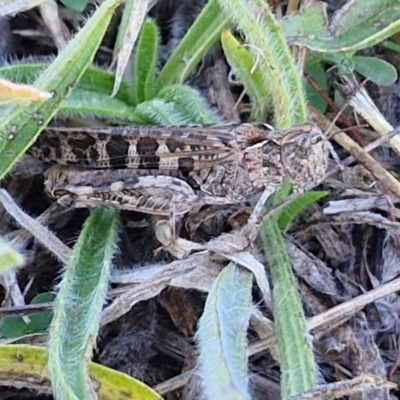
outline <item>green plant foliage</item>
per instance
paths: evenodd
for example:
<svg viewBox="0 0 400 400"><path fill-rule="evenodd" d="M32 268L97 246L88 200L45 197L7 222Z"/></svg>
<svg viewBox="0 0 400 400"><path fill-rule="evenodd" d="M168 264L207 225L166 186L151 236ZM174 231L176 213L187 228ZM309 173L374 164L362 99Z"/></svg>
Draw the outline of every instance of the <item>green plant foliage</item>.
<svg viewBox="0 0 400 400"><path fill-rule="evenodd" d="M367 78L372 82L380 86L386 86L390 85L396 81L397 77L397 72L393 65L390 64L386 61L375 57L357 56L352 57L352 61L354 65L354 70L363 76Z"/></svg>
<svg viewBox="0 0 400 400"><path fill-rule="evenodd" d="M63 118L79 117L84 118L101 118L109 123L126 124L141 124L144 122L135 113L132 106L115 97L111 98L109 93L95 92L83 89L76 88L73 92L62 104L57 115L58 117Z"/></svg>
<svg viewBox="0 0 400 400"><path fill-rule="evenodd" d="M387 40L383 42L382 41L381 45L391 50L393 50L397 52L400 52L400 45L390 40Z"/></svg>
<svg viewBox="0 0 400 400"><path fill-rule="evenodd" d="M208 295L203 315L200 319L196 337L199 344L199 360L198 375L202 381L205 398L210 399L226 399L243 400L252 398L248 390L248 377L246 348L247 344L247 331L252 303L252 298L251 294L253 275L248 271L230 263L220 274L214 282Z"/></svg>
<svg viewBox="0 0 400 400"><path fill-rule="evenodd" d="M397 0L382 0L378 1L364 0L355 0L345 4L329 21L326 11L326 5L322 2L314 2L298 13L294 13L280 21L286 37L289 43L307 47L312 50L325 53L357 51L377 44L400 30L400 8Z"/></svg>
<svg viewBox="0 0 400 400"><path fill-rule="evenodd" d="M122 82L120 89L115 97L111 99L109 94L112 92L115 76L113 73L94 66L89 66L76 86L71 92L66 100L60 105L59 112L64 112L64 107L68 108L69 103L80 104L80 97L77 91L83 91L94 98L93 103L98 97L101 104L103 98L107 97L109 101L116 100L125 103L125 107L132 104L129 99L132 89L126 82ZM0 77L7 79L11 81L26 84L33 84L36 79L50 66L50 62L46 63L42 62L21 61L20 63L13 64L0 67ZM82 108L85 105L81 104Z"/></svg>
<svg viewBox="0 0 400 400"><path fill-rule="evenodd" d="M301 81L281 28L266 2L262 0L218 0L221 7L228 17L243 34L251 52L256 59L260 53L261 55L258 59L261 69L268 77L269 93L273 93L272 99L274 112L275 126L280 129L286 129L295 125L306 122L308 118L306 108L305 97ZM244 81L240 75L239 79Z"/></svg>
<svg viewBox="0 0 400 400"><path fill-rule="evenodd" d="M30 324L31 329L35 332L45 332L48 328L51 322L53 315L53 311L49 310L50 311L42 311L31 315L30 318L31 323ZM52 293L41 293L32 298L31 304L37 304L49 302L53 302L56 296Z"/></svg>
<svg viewBox="0 0 400 400"><path fill-rule="evenodd" d="M38 62L30 60L22 60L22 61L0 67L0 76L11 81L27 84L33 84L36 79L50 66L51 62ZM95 66L88 66L82 76L76 87L80 89L107 94L112 92L115 75L110 72ZM129 102L129 94L131 89L126 82L123 82L116 97L117 98L127 103ZM69 94L73 96L73 91Z"/></svg>
<svg viewBox="0 0 400 400"><path fill-rule="evenodd" d="M53 312L49 310L50 311L40 311L29 315L30 323L26 323L20 316L6 316L1 319L0 326L0 330L4 338L18 338L30 334L46 332L52 320ZM56 296L51 293L40 293L34 297L30 304L39 304L53 301Z"/></svg>
<svg viewBox="0 0 400 400"><path fill-rule="evenodd" d="M219 118L210 109L198 91L186 85L172 85L163 89L157 94L157 98L164 100L174 105L174 106L187 121L186 123L208 124L221 122Z"/></svg>
<svg viewBox="0 0 400 400"><path fill-rule="evenodd" d="M267 258L273 288L272 292L275 329L279 349L281 372L281 399L285 400L293 396L314 388L317 383L316 365L314 358L304 313L290 259L287 253L285 244L277 221L284 212L278 212L263 222L259 232L264 245L264 251ZM267 203L267 207L273 207L277 205L287 197L291 190L291 183L286 179L280 188L270 198ZM294 215L294 209L299 210L304 206L299 204L291 207Z"/></svg>
<svg viewBox="0 0 400 400"><path fill-rule="evenodd" d="M174 85L163 90L152 100L141 103L136 107L135 112L136 117L141 119L148 124L171 125L204 124L216 123L218 119L207 107L200 96L197 91L186 86Z"/></svg>
<svg viewBox="0 0 400 400"><path fill-rule="evenodd" d="M92 388L87 379L88 365L98 332L102 308L107 294L108 282L112 258L115 247L118 211L110 209L98 209L86 220L62 279L55 303L53 320L51 326L48 348L49 359L48 369L56 399L67 399L71 398L82 399L91 398Z"/></svg>
<svg viewBox="0 0 400 400"><path fill-rule="evenodd" d="M319 86L326 94L328 88L327 78L326 74L325 69L319 59L313 58L308 61L305 66L305 70L306 74L310 76ZM327 103L323 97L307 82L306 83L305 87L308 103L322 113L326 112Z"/></svg>
<svg viewBox="0 0 400 400"><path fill-rule="evenodd" d="M221 12L217 0L210 0L195 21L163 67L157 80L157 86L163 88L172 84L184 82L192 72L210 48L217 43L222 29L228 25L228 19Z"/></svg>
<svg viewBox="0 0 400 400"><path fill-rule="evenodd" d="M280 210L275 212L274 216L277 220L280 230L284 231L290 228L290 226L294 219L307 207L328 195L328 192L324 191L310 191L302 194ZM280 188L268 198L266 205L266 209L272 209L283 202L293 191L293 186L289 179L284 179L284 180Z"/></svg>
<svg viewBox="0 0 400 400"><path fill-rule="evenodd" d="M291 182L288 178L285 178L282 183L279 189L274 192L268 199L266 203L266 209L270 209L279 204L283 202L293 191L293 186Z"/></svg>
<svg viewBox="0 0 400 400"><path fill-rule="evenodd" d="M247 93L252 101L252 108L251 119L257 121L266 121L269 112L272 110L272 99L266 79L267 78L259 66L259 64L250 52L228 31L224 30L221 35L221 41L224 52L228 62L235 74L239 76L245 88Z"/></svg>
<svg viewBox="0 0 400 400"><path fill-rule="evenodd" d="M4 316L1 320L0 325L0 329L1 333L4 338L16 338L31 334L35 332L18 316Z"/></svg>
<svg viewBox="0 0 400 400"><path fill-rule="evenodd" d="M4 241L0 239L0 275L7 271L11 269L17 268L23 265L25 261L23 255L12 247L11 245Z"/></svg>
<svg viewBox="0 0 400 400"><path fill-rule="evenodd" d="M326 4L322 2L316 2L307 6L300 12L292 14L280 20L285 36L289 43L307 47L313 51L307 63L306 71L319 85L322 89L326 91L326 78L321 61L344 68L346 73L354 71L378 85L386 86L394 82L397 78L397 73L394 67L385 61L375 57L355 56L355 52L378 43L400 30L400 8L397 0L372 1L368 0L356 0L347 3L333 15L329 22L326 10ZM306 89L309 103L323 113L326 108L326 103L316 91L307 84Z"/></svg>
<svg viewBox="0 0 400 400"><path fill-rule="evenodd" d="M159 41L157 27L153 21L148 20L143 27L136 52L135 65L132 85L122 81L121 88L115 98L108 97L113 90L114 74L107 72L95 67L88 67L81 80L72 91L69 97L62 102L58 111L58 117L87 117L100 118L110 123L131 124L165 124L214 123L220 121L217 117L208 107L202 99L198 92L188 86L178 85L166 86L157 94L157 85L154 81L157 61ZM50 64L36 63L29 63L6 66L0 69L0 76L23 83L32 83L43 71ZM215 5L201 18L215 18ZM134 104L138 105L137 109L132 108ZM153 99L156 94L158 99ZM155 100L149 102L149 98ZM196 66L195 62L192 67Z"/></svg>
<svg viewBox="0 0 400 400"><path fill-rule="evenodd" d="M96 52L116 8L122 0L106 0L97 10L82 29L66 47L54 61L40 76L35 82L35 86L41 90L53 93L53 97L45 102L11 107L0 115L0 156L2 161L0 165L0 181L17 161L22 154L33 144L40 132L57 112L62 102L77 83L92 60Z"/></svg>
<svg viewBox="0 0 400 400"><path fill-rule="evenodd" d="M392 65L387 62L376 57L356 56L350 53L336 54L321 54L313 52L308 63L309 64L313 64L323 62L333 65L337 65L340 70L344 73L350 73L354 71L367 78L378 85L382 85L384 86L392 84L397 78L397 71Z"/></svg>
<svg viewBox="0 0 400 400"><path fill-rule="evenodd" d="M98 398L102 400L125 400L129 399L152 400L162 400L161 396L141 382L127 375L95 363L89 363L89 375L92 380L97 383L96 387ZM27 379L32 379L33 383L37 381L38 377L44 378L48 378L46 371L47 358L46 349L42 347L25 345L0 345L0 373L6 375L17 382L23 376ZM73 396L68 399L73 399ZM83 400L83 398L78 399Z"/></svg>
<svg viewBox="0 0 400 400"><path fill-rule="evenodd" d="M143 25L136 49L133 80L134 104L138 104L144 101L149 100L156 94L155 81L155 69L157 64L159 43L159 34L157 26L154 21L148 19Z"/></svg>
<svg viewBox="0 0 400 400"><path fill-rule="evenodd" d="M289 228L294 219L307 207L312 204L324 197L328 195L328 192L318 191L310 191L305 193L300 197L293 201L279 212L278 221L278 225L280 230L284 231Z"/></svg>
<svg viewBox="0 0 400 400"><path fill-rule="evenodd" d="M64 4L66 7L71 9L72 10L80 12L84 11L89 1L90 0L60 0L62 4Z"/></svg>

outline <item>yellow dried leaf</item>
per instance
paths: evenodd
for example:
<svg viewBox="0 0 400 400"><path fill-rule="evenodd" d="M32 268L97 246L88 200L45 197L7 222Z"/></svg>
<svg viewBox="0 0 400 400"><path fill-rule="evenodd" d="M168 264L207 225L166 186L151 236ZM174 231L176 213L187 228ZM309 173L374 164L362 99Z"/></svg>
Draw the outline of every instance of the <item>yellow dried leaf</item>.
<svg viewBox="0 0 400 400"><path fill-rule="evenodd" d="M14 83L4 79L0 79L0 102L3 101L17 100L33 102L42 102L51 98L52 94L48 92L41 90L29 85L19 84Z"/></svg>

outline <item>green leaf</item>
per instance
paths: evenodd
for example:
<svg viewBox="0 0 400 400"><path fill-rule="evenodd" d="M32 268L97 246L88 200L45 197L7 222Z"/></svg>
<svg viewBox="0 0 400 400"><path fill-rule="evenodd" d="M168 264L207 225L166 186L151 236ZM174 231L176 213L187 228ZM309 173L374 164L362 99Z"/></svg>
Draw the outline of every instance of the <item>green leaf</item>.
<svg viewBox="0 0 400 400"><path fill-rule="evenodd" d="M337 10L329 22L326 10L326 4L321 2L315 2L304 8L301 12L292 14L282 19L281 24L289 43L307 47L312 50L320 52L354 52L372 46L389 37L400 30L400 8L397 0L381 0L377 1L365 0L354 0L345 4L341 9Z"/></svg>
<svg viewBox="0 0 400 400"><path fill-rule="evenodd" d="M53 312L51 311L44 311L40 312L34 313L30 316L30 324L28 325L32 331L33 332L38 333L42 333L46 332L50 325L53 317Z"/></svg>
<svg viewBox="0 0 400 400"><path fill-rule="evenodd" d="M333 65L338 65L339 69L343 71L345 74L355 71L367 78L378 85L386 86L392 84L397 78L397 71L392 65L385 61L376 57L356 56L351 52L349 53L339 53L341 54L333 53L330 54L326 53L319 53L313 52L312 57L307 66L310 64L312 66L320 60ZM311 76L312 72L307 68L307 71Z"/></svg>
<svg viewBox="0 0 400 400"><path fill-rule="evenodd" d="M283 231L289 228L293 220L307 207L311 204L326 196L329 192L319 191L310 191L303 194L299 197L291 202L280 210L274 213L274 218L276 218L278 222L279 228ZM293 192L293 188L292 184L288 178L285 178L280 187L268 198L265 209L270 210L284 202Z"/></svg>
<svg viewBox="0 0 400 400"><path fill-rule="evenodd" d="M159 34L157 26L154 21L148 19L143 25L139 39L137 44L135 60L133 81L134 95L134 103L137 104L150 99L153 98L156 92L155 83L155 69L157 64L159 43Z"/></svg>
<svg viewBox="0 0 400 400"><path fill-rule="evenodd" d="M190 121L187 121L186 117L179 112L174 105L174 104L161 99L155 98L155 99L141 103L137 106L135 110L135 114L144 121L145 121L145 125L184 125L190 123Z"/></svg>
<svg viewBox="0 0 400 400"><path fill-rule="evenodd" d="M135 0L126 0L123 7L122 16L118 26L118 32L113 51L113 60L115 60L118 54L122 48L126 39L126 34L130 21L130 17L131 13Z"/></svg>
<svg viewBox="0 0 400 400"><path fill-rule="evenodd" d="M17 161L22 154L32 145L41 131L56 113L62 102L77 83L92 60L100 44L116 8L122 0L105 0L81 30L47 69L35 82L35 86L39 89L53 93L53 98L45 102L7 108L0 116L0 156L2 161L0 165L0 181Z"/></svg>
<svg viewBox="0 0 400 400"><path fill-rule="evenodd" d="M139 399L142 400L162 400L161 396L141 382L123 373L111 369L95 363L90 363L89 371L90 377L95 383L98 399L105 400ZM17 381L23 376L28 380L37 381L38 377L44 378L48 378L46 371L47 356L45 348L36 346L8 344L10 345L0 345L0 372L3 376L7 376L12 380Z"/></svg>
<svg viewBox="0 0 400 400"><path fill-rule="evenodd" d="M215 116L205 108L199 113L191 110L190 103L198 112L202 107L201 100L196 99L196 92L191 88L182 86L181 89L176 90L177 86L172 86L160 92L161 95L166 97L172 101L168 101L158 97L152 100L139 104L135 110L135 115L147 124L162 125L179 125L212 123L216 120ZM176 95L180 96L185 92L190 93L190 96L181 98L181 99L174 97ZM183 105L181 101L186 99L189 103L189 105Z"/></svg>
<svg viewBox="0 0 400 400"><path fill-rule="evenodd" d="M0 330L4 338L16 338L24 336L28 334L34 333L22 319L21 317L11 315L9 316L5 316L1 319L0 326Z"/></svg>
<svg viewBox="0 0 400 400"><path fill-rule="evenodd" d="M53 316L53 311L49 310L47 311L41 311L30 315L30 322L29 326L33 332L38 333L42 332L46 332L52 320ZM49 302L53 302L56 296L52 293L40 293L33 298L30 304L39 304Z"/></svg>
<svg viewBox="0 0 400 400"><path fill-rule="evenodd" d="M281 210L271 215L262 225L260 229L260 234L263 241L272 282L273 292L274 317L281 363L282 389L282 400L316 387L316 366L312 350L312 342L308 340L308 331L305 317L290 259L280 230L288 228L293 219L307 206L326 195L326 192L308 192L292 202ZM284 179L283 184L267 201L267 210L281 204L291 193L293 187L288 179Z"/></svg>
<svg viewBox="0 0 400 400"><path fill-rule="evenodd" d="M382 41L381 45L389 49L400 53L400 45L390 40L388 40L383 42Z"/></svg>
<svg viewBox="0 0 400 400"><path fill-rule="evenodd" d="M74 98L74 92L78 89L110 96L112 92L114 83L115 75L110 72L94 66L89 66L84 73L76 87L71 92L67 99ZM34 62L27 60L21 60L23 61L0 67L0 77L10 80L14 82L29 84L33 84L36 79L50 66L50 63ZM126 82L122 82L120 89L115 97L116 98L128 104L129 104L129 97L132 89ZM62 110L64 102L59 108Z"/></svg>
<svg viewBox="0 0 400 400"><path fill-rule="evenodd" d="M71 9L72 10L80 12L84 11L89 1L90 0L60 0L62 4L64 4L66 7Z"/></svg>
<svg viewBox="0 0 400 400"><path fill-rule="evenodd" d="M30 303L31 304L39 304L43 303L55 301L54 300L56 296L52 293L46 292L43 293L40 293L35 296Z"/></svg>
<svg viewBox="0 0 400 400"><path fill-rule="evenodd" d="M328 192L318 191L310 191L305 193L300 197L293 201L279 212L278 222L279 228L283 231L289 228L293 220L307 207L311 204L315 202L328 195Z"/></svg>
<svg viewBox="0 0 400 400"><path fill-rule="evenodd" d="M190 123L205 124L217 123L221 121L208 106L197 90L185 85L171 85L161 90L157 95L157 99L164 100L172 104L177 111Z"/></svg>
<svg viewBox="0 0 400 400"><path fill-rule="evenodd" d="M260 70L262 70L269 82L269 92L273 94L272 99L275 119L274 124L278 129L285 129L306 122L308 118L304 93L302 83L292 56L280 26L266 1L260 0L217 0L227 16L244 35L248 47L254 58L258 57Z"/></svg>
<svg viewBox="0 0 400 400"><path fill-rule="evenodd" d="M252 110L251 119L258 121L266 121L268 114L272 109L272 98L269 89L269 85L256 60L248 50L228 31L224 30L221 35L221 41L224 52L228 62L234 72L243 84L247 93L252 101Z"/></svg>
<svg viewBox="0 0 400 400"><path fill-rule="evenodd" d="M175 83L181 83L185 81L211 47L216 44L220 36L221 31L227 24L228 20L221 12L217 0L210 0L196 19L194 23L179 44L162 69L157 81L157 87L162 88Z"/></svg>
<svg viewBox="0 0 400 400"><path fill-rule="evenodd" d="M293 191L293 186L289 178L284 178L284 179L281 185L268 199L266 205L266 209L270 209L278 205L284 201Z"/></svg>
<svg viewBox="0 0 400 400"><path fill-rule="evenodd" d="M352 59L354 66L354 70L374 83L380 86L389 86L397 80L397 72L393 65L389 64L387 61L374 57L358 56L354 56Z"/></svg>
<svg viewBox="0 0 400 400"><path fill-rule="evenodd" d="M253 275L248 271L230 263L220 274L214 282L208 295L204 311L200 319L196 338L199 344L199 366L197 373L203 384L205 399L252 399L248 387L247 349L247 331L252 304L251 292L252 288Z"/></svg>
<svg viewBox="0 0 400 400"><path fill-rule="evenodd" d="M137 117L132 106L115 97L111 98L109 94L100 92L95 92L83 89L76 88L71 96L66 99L62 104L57 115L58 117L63 118L81 117L82 118L101 118L109 123L122 124L139 124L143 122L140 118Z"/></svg>
<svg viewBox="0 0 400 400"><path fill-rule="evenodd" d="M114 74L96 67L89 67L84 74L76 87L72 91L66 100L61 103L57 116L61 118L71 118L75 117L88 118L100 118L110 123L127 124L140 124L144 122L135 116L132 105L129 104L129 93L132 89L123 81L117 96L112 98L110 96L113 86L114 78ZM31 84L50 64L38 63L21 63L5 66L0 68L0 76L15 82Z"/></svg>
<svg viewBox="0 0 400 400"><path fill-rule="evenodd" d="M26 262L22 254L17 251L9 244L0 239L0 275L12 269L17 268L21 266Z"/></svg>
<svg viewBox="0 0 400 400"><path fill-rule="evenodd" d="M316 366L312 349L312 342L310 338L300 296L297 287L296 279L293 272L290 258L287 252L284 240L278 225L278 219L281 213L275 213L260 226L260 235L264 245L264 250L268 263L272 283L273 311L276 336L278 343L282 381L281 386L281 398L284 400L308 390L315 388L317 383ZM277 205L290 193L290 185L284 180L283 187L278 190L269 202L270 207Z"/></svg>
<svg viewBox="0 0 400 400"><path fill-rule="evenodd" d="M307 62L305 67L305 71L319 86L326 93L328 89L327 79L325 71L320 60L315 58L313 58ZM323 97L307 82L306 83L305 87L308 103L322 113L325 113L327 107L327 103Z"/></svg>
<svg viewBox="0 0 400 400"><path fill-rule="evenodd" d="M69 263L65 271L55 303L54 310L54 316L51 326L48 348L49 359L48 364L48 371L51 377L53 390L56 398L68 398L85 399L90 397L91 389L88 380L87 373L88 365L98 332L102 308L106 297L112 258L115 247L118 211L110 209L97 209L86 221L75 246Z"/></svg>
<svg viewBox="0 0 400 400"><path fill-rule="evenodd" d="M263 223L260 232L268 262L272 284L273 310L276 336L279 350L281 374L281 399L286 400L305 391L315 388L316 384L316 365L313 354L312 346L301 301L292 267L291 262L286 250L285 244L278 226L276 218L272 217Z"/></svg>

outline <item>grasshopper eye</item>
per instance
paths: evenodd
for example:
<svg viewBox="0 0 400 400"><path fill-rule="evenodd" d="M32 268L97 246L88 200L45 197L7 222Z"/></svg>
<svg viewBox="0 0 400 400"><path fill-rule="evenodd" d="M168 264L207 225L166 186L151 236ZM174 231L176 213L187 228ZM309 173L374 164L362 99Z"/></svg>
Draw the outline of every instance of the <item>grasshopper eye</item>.
<svg viewBox="0 0 400 400"><path fill-rule="evenodd" d="M312 144L317 144L323 141L324 139L325 138L321 135L314 135L311 140L312 142Z"/></svg>

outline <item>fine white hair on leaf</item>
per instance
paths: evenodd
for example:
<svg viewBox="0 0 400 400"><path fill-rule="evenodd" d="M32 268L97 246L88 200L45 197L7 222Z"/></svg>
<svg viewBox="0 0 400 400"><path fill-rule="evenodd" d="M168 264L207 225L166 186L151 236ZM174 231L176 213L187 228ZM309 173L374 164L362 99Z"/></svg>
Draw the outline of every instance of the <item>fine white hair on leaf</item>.
<svg viewBox="0 0 400 400"><path fill-rule="evenodd" d="M200 320L196 338L199 345L199 364L197 368L197 374L200 378L203 388L203 394L206 399L228 398L233 399L252 399L248 389L247 346L247 329L251 312L251 292L253 275L232 263L222 270L209 292L204 312Z"/></svg>

